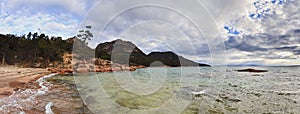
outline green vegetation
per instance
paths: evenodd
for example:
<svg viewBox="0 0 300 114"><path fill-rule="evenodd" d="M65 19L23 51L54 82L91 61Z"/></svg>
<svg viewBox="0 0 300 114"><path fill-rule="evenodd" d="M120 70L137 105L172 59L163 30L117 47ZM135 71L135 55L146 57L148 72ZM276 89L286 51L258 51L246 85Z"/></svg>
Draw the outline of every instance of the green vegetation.
<svg viewBox="0 0 300 114"><path fill-rule="evenodd" d="M30 31L27 35L19 36L9 34L5 35L0 34L0 52L1 64L16 65L21 65L27 67L47 67L49 64L57 62L58 63L62 61L62 55L67 52L69 53L72 51L73 43L68 40L64 40L63 41L61 37L50 37L44 34L40 34L36 33L32 34Z"/></svg>

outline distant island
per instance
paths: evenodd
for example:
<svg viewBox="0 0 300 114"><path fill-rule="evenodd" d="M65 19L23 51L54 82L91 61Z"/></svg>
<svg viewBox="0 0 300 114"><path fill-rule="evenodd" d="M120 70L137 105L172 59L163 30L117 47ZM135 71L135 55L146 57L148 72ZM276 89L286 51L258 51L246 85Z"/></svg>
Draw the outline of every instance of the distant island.
<svg viewBox="0 0 300 114"><path fill-rule="evenodd" d="M73 45L74 41L84 43L76 37L69 38L64 40L60 37L50 37L44 34L32 33L31 32L26 35L19 36L8 34L6 35L0 34L0 59L2 65L15 65L24 67L39 68L47 68L66 69L70 69L66 72L73 72L73 68L72 59L74 55L73 52ZM135 68L141 68L153 66L179 67L184 66L209 66L211 65L199 63L189 60L170 51L166 52L152 52L147 55L136 46L136 45L129 41L124 41L119 39L112 41L99 44L94 50L89 47L84 45L81 45L90 52L94 52L95 58L90 58L89 63L93 62L103 67L98 67L98 70L116 64L121 67L125 67L129 70L131 69L127 67L133 66L134 68L130 70L135 70ZM90 71L95 70L97 66L86 68ZM85 64L86 60L81 60L79 59L79 63ZM83 66L75 63L76 69ZM152 63L160 62L162 64L152 64ZM109 71L113 71L113 68L106 70ZM90 65L84 65L87 66L92 66ZM78 58L80 58L80 53Z"/></svg>

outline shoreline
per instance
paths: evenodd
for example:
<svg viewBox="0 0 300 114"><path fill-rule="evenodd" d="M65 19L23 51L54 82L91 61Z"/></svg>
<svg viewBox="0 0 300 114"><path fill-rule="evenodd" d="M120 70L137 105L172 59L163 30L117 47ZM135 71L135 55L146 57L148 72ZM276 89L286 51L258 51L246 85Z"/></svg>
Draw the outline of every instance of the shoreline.
<svg viewBox="0 0 300 114"><path fill-rule="evenodd" d="M20 68L12 66L4 66L6 67L0 66L0 76L2 87L1 85L0 92L2 95L0 99L0 113L26 113L30 114L33 113L35 114L44 113L50 110L54 113L68 113L89 112L88 108L84 105L78 92L77 93L76 85L71 82L72 81L60 80L58 77L61 75L51 73L46 69L24 68ZM12 81L5 80L6 76L13 76ZM27 75L20 75L27 72L31 73ZM49 103L53 104L50 107ZM68 76L64 77L73 78ZM29 75L31 74L37 74L35 75Z"/></svg>
<svg viewBox="0 0 300 114"><path fill-rule="evenodd" d="M65 75L60 75L58 74L54 76L45 80L50 83L54 85L50 87L50 91L51 89L56 90L51 93L51 94L58 97L58 99L62 99L60 100L54 99L53 101L53 105L51 108L51 110L55 113L53 114L60 113L77 113L92 114L92 113L88 108L87 106L81 98L81 97L78 91L77 92L77 87L72 77ZM62 104L66 104L70 107L65 107L65 105L60 105ZM62 91L56 91L58 90L64 90ZM63 93L64 95L61 94Z"/></svg>
<svg viewBox="0 0 300 114"><path fill-rule="evenodd" d="M0 98L8 97L8 96L12 95L14 91L31 88L35 88L37 87L33 87L38 83L35 81L44 76L51 74L52 73L46 70L48 69L36 68L22 68L14 66L0 66Z"/></svg>
<svg viewBox="0 0 300 114"><path fill-rule="evenodd" d="M226 106L226 102L230 102L234 104L229 107L227 111L239 112L236 110L231 110L231 108L237 109L241 109L245 110L249 112L255 110L259 112L265 112L268 110L257 110L257 108L250 108L245 104L250 101L252 101L257 105L264 108L269 109L273 109L273 103L263 98L271 96L276 98L281 102L280 106L284 106L284 103L287 103L291 105L290 107L296 110L295 106L299 103L299 99L292 99L293 101L286 99L282 99L282 97L293 98L293 96L297 97L300 93L297 91L287 91L283 89L290 88L289 86L294 87L299 83L293 82L298 80L299 77L292 77L291 79L291 74L295 73L290 71L294 69L276 69L277 70L267 69L271 72L269 72L260 77L253 76L253 73L241 73L233 71L238 68L232 68L229 76L223 79L218 77L222 72L217 73L210 77L207 81L211 79L215 80L211 87L213 91L210 92L220 92L220 94L209 94L214 95L216 99L207 98L203 99L209 101L208 103L219 103L218 107ZM48 78L44 76L39 79L40 81L36 80L37 84L29 83L30 87L37 89L20 89L10 97L11 100L4 100L0 98L0 114L2 109L2 111L9 110L7 113L18 113L22 112L30 114L32 113L36 114L43 113L49 108L54 113L91 113L86 106L82 100L80 95L77 90L76 85L73 80L73 76L60 75L58 74ZM260 91L260 86L256 83L260 82L265 87L270 87L267 83L271 79L273 81L284 84L285 86L277 85L282 88L267 90ZM197 112L197 110L213 110L220 111L215 108L199 107L200 99L196 99L192 102L196 103L196 104L188 108L188 111L193 112ZM206 73L200 76L203 77L203 85L198 86L205 89L207 85L205 79ZM9 108L2 105L6 105L8 101L12 102L12 103L23 108L14 107L12 104ZM124 101L125 105L123 106L134 106L137 105L133 102L128 103L127 101ZM228 89L228 91L219 91L218 86L219 88L220 84ZM46 91L47 92L43 93L34 90L42 90L42 86L46 86ZM200 75L199 74L192 73L189 75L197 77ZM236 104L243 104L242 107L236 107L235 103ZM187 90L193 90L193 88L181 88ZM250 89L256 85L256 90ZM237 87L238 88L244 91L236 91ZM284 109L279 107L280 111L284 111ZM9 67L10 71L15 69ZM240 88L242 86L251 88ZM178 95L185 95L183 92ZM238 78L240 82L235 82ZM224 79L226 83L221 83ZM292 85L286 85L286 83L290 83ZM35 99L30 99L32 95ZM20 98L23 102L18 102ZM122 95L114 92L113 94ZM260 101L256 101L259 97ZM30 68L26 70L33 70ZM196 69L194 72L198 72ZM34 95L30 94L34 92ZM194 108L196 105L198 108ZM278 70L281 72L276 72ZM41 81L43 82L39 85ZM25 96L22 94L25 93ZM252 81L257 80L259 81Z"/></svg>

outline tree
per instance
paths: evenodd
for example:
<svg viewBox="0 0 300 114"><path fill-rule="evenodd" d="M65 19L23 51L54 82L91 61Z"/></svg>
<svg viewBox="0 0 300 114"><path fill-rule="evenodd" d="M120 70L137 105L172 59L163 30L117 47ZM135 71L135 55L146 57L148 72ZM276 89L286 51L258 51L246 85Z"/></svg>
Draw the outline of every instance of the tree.
<svg viewBox="0 0 300 114"><path fill-rule="evenodd" d="M15 37L17 36L10 34L5 35L7 36L1 35L0 37L1 41L0 42L0 52L2 59L2 64L7 64L7 58L13 58L11 57L15 55L14 52L16 43L18 39L18 38Z"/></svg>
<svg viewBox="0 0 300 114"><path fill-rule="evenodd" d="M37 63L41 63L39 67L46 67L51 63L58 62L62 62L62 55L67 52L69 53L72 51L73 43L74 42L68 42L64 40L63 41L61 37L51 37L51 40L48 35L43 34L39 35L36 32L33 36L31 33L28 33L27 36L18 36L10 34L4 35L0 34L0 64L4 64L15 65L17 64L29 67L33 67Z"/></svg>
<svg viewBox="0 0 300 114"><path fill-rule="evenodd" d="M36 39L38 37L38 33L36 32L35 32L32 37L34 38L32 39Z"/></svg>
<svg viewBox="0 0 300 114"><path fill-rule="evenodd" d="M80 30L78 35L76 36L87 45L93 36L92 31L91 33L92 26L86 26L86 29L84 30Z"/></svg>
<svg viewBox="0 0 300 114"><path fill-rule="evenodd" d="M92 49L88 47L89 42L92 40L93 35L91 31L92 27L93 26L85 26L85 29L83 30L79 30L79 33L77 34L77 38L80 39L75 41L77 42L74 42L73 51L73 55L74 53L77 57L73 59L77 59L80 60L84 62L87 62L87 60L92 60L93 57L94 59L95 53L93 49L92 51Z"/></svg>
<svg viewBox="0 0 300 114"><path fill-rule="evenodd" d="M0 41L1 45L0 50L2 57L2 62L0 63L5 64L6 62L5 63L6 60L6 56L8 52L9 48L9 44L7 42L7 38L1 38L1 43Z"/></svg>
<svg viewBox="0 0 300 114"><path fill-rule="evenodd" d="M27 35L27 39L31 39L32 33L30 31Z"/></svg>
<svg viewBox="0 0 300 114"><path fill-rule="evenodd" d="M39 38L37 39L43 39L47 36L43 33L37 37Z"/></svg>

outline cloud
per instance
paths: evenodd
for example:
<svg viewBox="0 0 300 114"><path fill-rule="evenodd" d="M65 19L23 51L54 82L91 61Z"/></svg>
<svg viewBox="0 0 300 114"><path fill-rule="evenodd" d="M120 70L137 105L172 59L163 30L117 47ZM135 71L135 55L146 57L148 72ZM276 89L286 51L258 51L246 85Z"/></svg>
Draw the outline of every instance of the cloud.
<svg viewBox="0 0 300 114"><path fill-rule="evenodd" d="M225 43L226 43L227 52L229 61L229 64L237 64L239 63L235 63L236 61L240 62L239 64L244 64L246 63L249 64L255 60L259 59L262 62L254 62L260 65L270 65L274 64L281 65L286 65L291 64L289 65L299 64L299 54L300 44L299 35L296 30L289 30L294 32L288 32L284 34L280 35L263 33L244 36L243 37L235 36L230 37ZM236 60L236 59L240 59L241 60ZM243 59L246 58L248 59Z"/></svg>
<svg viewBox="0 0 300 114"><path fill-rule="evenodd" d="M8 15L10 16L4 17L0 17L0 21L1 21L0 25L1 27L0 29L1 33L8 34L17 34L19 35L26 34L29 32L40 32L51 35L56 36L61 36L65 37L74 36L75 33L76 35L76 29L78 21L76 20L61 21L57 16L47 15L39 13L35 15L30 16L26 15L24 15L20 12L16 12L13 14ZM40 29L40 31L37 30Z"/></svg>
<svg viewBox="0 0 300 114"><path fill-rule="evenodd" d="M112 0L76 0L71 1L51 0L6 0L1 2L0 13L0 29L1 33L6 33L25 34L31 31L37 31L39 27L42 32L53 35L57 35L65 37L75 36L77 25L82 29L87 25L92 25L92 31L95 37L90 46L94 47L99 43L113 40L119 38L132 41L147 53L154 51L174 51L179 54L196 61L210 63L223 63L226 58L229 64L292 64L297 63L300 52L300 12L299 1L293 0L278 1L274 2L267 0L249 0L245 1L239 0L213 0L185 1L170 1L149 0L132 2ZM134 7L133 3L139 3L140 7ZM227 58L223 57L225 49L227 52ZM152 5L158 1L162 4L160 5ZM92 8L86 17L83 16ZM172 6L170 7L160 7L162 6ZM205 7L200 7L199 4Z"/></svg>
<svg viewBox="0 0 300 114"><path fill-rule="evenodd" d="M155 1L150 0L141 2L135 2L140 4L138 5L131 5L134 3L127 3L123 1L117 1L112 0L108 1L103 1L89 13L81 25L82 29L87 25L92 25L93 27L92 31L96 34L90 46L94 47L99 43L113 40L119 38L132 41L136 44L146 44L142 42L158 43L155 45L146 45L138 46L147 53L153 51L174 51L179 54L183 55L211 57L211 52L220 51L213 54L217 56L221 54L220 52L225 48L217 45L223 44L223 40L219 37L220 35L215 22L212 21L205 9L201 9L197 4L197 1L182 3L182 1L170 2L161 2L162 5L153 5ZM123 34L124 32L130 34ZM170 6L168 7L162 7L164 6ZM210 46L214 48L209 48Z"/></svg>
<svg viewBox="0 0 300 114"><path fill-rule="evenodd" d="M81 0L75 0L69 3L68 1L50 0L30 0L26 1L22 0L5 0L1 2L0 13L1 13L0 18L0 23L1 27L0 30L2 34L14 34L21 35L26 34L29 32L41 32L53 36L61 36L65 38L71 37L76 35L76 29L80 21L81 17L86 10L86 3Z"/></svg>
<svg viewBox="0 0 300 114"><path fill-rule="evenodd" d="M270 54L274 54L278 51L289 51L295 54L299 52L296 47L292 51L286 46L298 42L295 38L299 32L299 30L292 26L297 25L299 19L293 15L297 14L286 8L292 6L294 9L297 4L286 3L285 5L272 3L258 10L256 6L252 4L258 1L242 1L236 0L226 1L220 0L214 1L202 0L200 3L208 9L206 9L214 19L213 23L217 26L217 30L213 27L206 27L211 21L206 18L199 18L194 16L205 17L200 12L194 13L195 16L190 15L190 13L184 13L184 16L169 9L165 9L161 7L140 7L124 10L123 9L129 7L130 3L121 2L121 3L112 0L102 2L103 7L96 7L84 21L83 25L93 25L95 33L104 35L95 38L98 39L92 43L96 45L101 42L112 40L118 38L122 38L133 41L137 44L145 41L145 39L149 41L155 40L156 45L147 45L141 46L141 49L147 52L158 50L162 51L174 49L177 53L196 59L196 56L202 57L201 59L209 60L211 55L216 57L221 54L222 50L226 50L222 46L223 41L218 40L223 39L229 56L230 57L237 58L234 53L249 52L256 54L259 60L254 59L255 56L248 55L243 58L248 58L257 60L252 62L264 64L264 60L278 57L279 60L283 56L277 56L269 57L263 55ZM182 8L174 9L183 12L191 9L194 5L186 3L190 5L180 5L180 2L176 2L172 5L184 7ZM195 21L200 22L197 27L194 27L192 22L184 17L194 17ZM150 20L158 20L162 22L161 24L153 23L145 23ZM127 36L118 36L129 29L132 29ZM245 62L240 61L240 63L249 63L250 59L241 59ZM274 14L267 14L265 10L269 8ZM177 29L176 31L162 25L172 26ZM252 14L258 15L262 15L264 16L253 18ZM162 44L165 43L170 44L172 48L171 48ZM287 33L288 31L293 32L293 35ZM289 55L283 58L289 59ZM230 58L227 61L235 61ZM144 24L141 27L139 23ZM283 25L285 27L277 28ZM178 34L180 31L183 35ZM228 33L233 34L231 37ZM152 3L148 1L144 3ZM292 19L292 23L288 22ZM290 58L294 58L291 54ZM106 28L103 27L107 24ZM197 61L200 61L198 57ZM223 58L217 58L220 60ZM101 16L96 16L101 14Z"/></svg>
<svg viewBox="0 0 300 114"><path fill-rule="evenodd" d="M71 1L61 0L7 0L7 7L11 9L15 9L21 7L29 7L35 10L46 10L46 8L53 8L53 7L58 8L62 8L70 12L81 15L84 14L87 9L86 3L85 0L73 0L70 2ZM55 9L51 9L53 10Z"/></svg>
<svg viewBox="0 0 300 114"><path fill-rule="evenodd" d="M287 32L287 30L294 29L295 29L295 27L299 25L299 1L290 0L286 0L283 2L279 2L282 0L278 0L274 3L269 0L252 0L250 4L245 8L247 8L246 12L242 13L244 15L238 16L240 17L232 18L231 16L230 24L228 24L233 26L238 30L243 31L244 36L245 35L249 35L263 33L270 33L283 34ZM253 17L254 14L257 17ZM291 24L294 23L294 25Z"/></svg>
<svg viewBox="0 0 300 114"><path fill-rule="evenodd" d="M271 2L267 0L263 1L258 1L254 0L250 2L254 3L248 6L247 11L244 15L232 19L231 27L238 31L242 31L242 33L237 35L227 34L227 38L225 41L228 57L229 64L248 64L253 63L261 65L292 65L299 64L299 49L300 44L299 35L299 28L300 22L299 20L300 16L299 1L290 0L282 1ZM251 54L236 56L237 54L242 52L251 53Z"/></svg>

